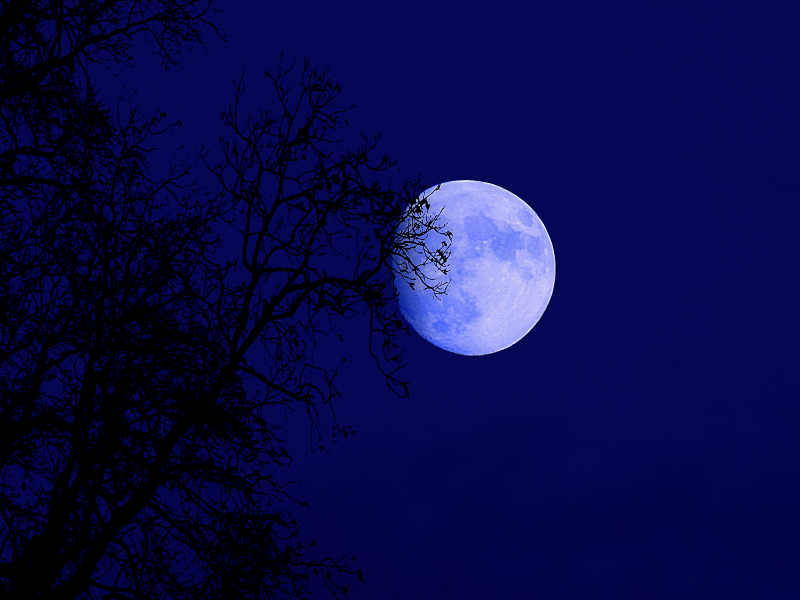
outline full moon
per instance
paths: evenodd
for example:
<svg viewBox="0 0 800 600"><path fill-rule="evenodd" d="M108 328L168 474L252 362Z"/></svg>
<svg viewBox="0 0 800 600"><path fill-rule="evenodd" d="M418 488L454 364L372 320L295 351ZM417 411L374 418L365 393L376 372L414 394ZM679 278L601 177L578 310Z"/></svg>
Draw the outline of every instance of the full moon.
<svg viewBox="0 0 800 600"><path fill-rule="evenodd" d="M555 278L555 260L553 246L544 225L532 208L517 196L499 186L477 181L461 180L442 183L438 191L433 187L425 191L432 216L442 210L441 218L448 223L444 229L452 232L451 252L446 276L431 264L423 268L425 276L451 282L446 293L435 299L432 291L419 284L413 288L397 273L394 280L401 312L413 328L425 339L444 350L464 355L486 355L508 348L524 337L542 317L553 293ZM427 242L426 246L435 250L441 241Z"/></svg>

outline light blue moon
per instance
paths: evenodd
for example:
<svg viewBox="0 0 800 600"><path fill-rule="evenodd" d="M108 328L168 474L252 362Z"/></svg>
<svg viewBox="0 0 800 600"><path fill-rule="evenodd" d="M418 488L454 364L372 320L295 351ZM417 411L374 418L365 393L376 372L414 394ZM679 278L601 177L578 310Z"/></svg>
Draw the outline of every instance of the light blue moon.
<svg viewBox="0 0 800 600"><path fill-rule="evenodd" d="M508 348L524 337L542 317L553 293L555 278L555 259L552 243L543 223L531 207L512 193L496 185L477 181L462 180L443 183L438 191L433 187L425 191L432 215L443 209L440 217L448 223L444 229L453 232L448 272L444 276L432 263L423 268L424 275L443 281L451 280L447 292L436 299L431 291L418 283L413 288L396 273L395 281L400 309L404 317L423 338L445 350L464 355L486 355ZM435 251L441 244L442 236L429 232L425 245Z"/></svg>

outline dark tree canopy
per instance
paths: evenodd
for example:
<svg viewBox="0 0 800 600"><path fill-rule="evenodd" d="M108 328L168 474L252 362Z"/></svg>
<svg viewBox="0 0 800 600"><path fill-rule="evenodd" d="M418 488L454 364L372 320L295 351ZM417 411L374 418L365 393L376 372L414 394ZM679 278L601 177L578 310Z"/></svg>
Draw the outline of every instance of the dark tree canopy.
<svg viewBox="0 0 800 600"><path fill-rule="evenodd" d="M404 183L398 191L382 187L378 177L396 162L372 158L380 136L338 156L333 134L348 123L335 105L341 89L307 62L265 73L275 93L271 109L242 119L237 108L245 86L240 78L233 105L222 115L232 137L221 141L221 161L201 151L202 162L219 184L213 194L186 180L192 167L172 167L166 180L150 181L146 156L154 139L169 130L162 113L143 117L134 107L123 116L122 99L112 111L99 103L83 64L105 53L122 62L133 34L154 37L165 63L177 66L181 45L199 36L211 3L184 2L1 2L0 113L3 119L0 165L0 596L26 598L210 599L307 597L307 580L318 576L335 596L351 589L336 577L363 578L352 560L317 557L316 542L304 543L297 520L275 505L291 497L279 474L291 461L269 409L305 410L318 433L321 407L333 414L333 435L349 433L337 424L333 410L336 370L325 369L314 354L319 336L338 335L337 322L361 313L369 316L369 350L393 393L408 394L396 334L406 329L393 306L393 269L439 294L446 283L423 278L422 267L431 262L443 271L449 253L425 247L425 235L448 240L441 215L429 214L419 181ZM210 259L221 243L210 227L220 222L237 228L242 236L239 260L221 265ZM248 349L258 342L270 358L261 366L247 360ZM156 213L167 206L180 207L175 215ZM299 75L297 85L287 83L290 73ZM405 214L412 219L396 231Z"/></svg>

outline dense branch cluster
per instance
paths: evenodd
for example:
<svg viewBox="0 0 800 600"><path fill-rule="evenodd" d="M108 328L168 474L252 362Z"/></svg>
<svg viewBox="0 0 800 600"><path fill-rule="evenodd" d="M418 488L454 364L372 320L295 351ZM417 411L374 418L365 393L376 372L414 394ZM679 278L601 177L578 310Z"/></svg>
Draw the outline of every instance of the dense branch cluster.
<svg viewBox="0 0 800 600"><path fill-rule="evenodd" d="M0 163L0 595L7 598L307 598L309 576L318 576L334 595L350 591L334 577L357 575L351 560L316 557L316 542L302 542L298 522L275 504L293 499L279 473L292 461L268 412L271 407L304 408L314 429L321 428L319 407L333 408L335 373L324 368L314 353L320 336L340 335L336 321L360 314L369 314L370 352L394 393L408 394L395 334L405 328L392 306L393 270L440 295L447 282L425 279L422 268L430 262L446 273L448 233L441 215L429 214L418 180L393 191L366 177L395 165L387 158L371 160L379 138L334 158L332 133L348 123L334 106L340 88L304 61L298 89L285 83L294 66L267 75L277 98L274 109L240 121L237 107L245 86L240 79L234 105L222 115L233 140L221 140L222 159L216 164L200 155L219 187L212 195L185 181L192 167L171 167L167 179L155 182L147 178L150 139L168 131L163 116L109 110L99 103L83 64L105 53L120 63L135 33L154 37L165 63L176 65L181 43L197 39L211 5L189 0L47 3L1 2ZM241 260L219 265L210 259L220 244L210 226L224 222L241 233ZM247 360L248 349L258 342L268 354L263 368ZM265 393L247 391L248 379L264 386ZM154 215L166 206L179 207L176 215Z"/></svg>

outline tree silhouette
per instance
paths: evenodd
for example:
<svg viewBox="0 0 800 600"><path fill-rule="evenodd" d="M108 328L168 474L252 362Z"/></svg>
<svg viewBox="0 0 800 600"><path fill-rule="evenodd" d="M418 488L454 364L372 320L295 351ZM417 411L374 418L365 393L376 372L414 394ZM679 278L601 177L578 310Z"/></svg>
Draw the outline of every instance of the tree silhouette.
<svg viewBox="0 0 800 600"><path fill-rule="evenodd" d="M277 98L276 108L239 122L238 107L245 86L240 78L235 103L222 117L234 139L221 142L223 159L214 165L203 151L200 158L219 186L213 194L185 181L191 167L172 167L166 180L150 181L146 156L152 139L172 129L161 125L166 115L141 116L134 107L124 118L99 104L85 64L104 52L120 63L132 35L149 32L156 40L166 67L177 64L181 43L201 39L199 29L211 7L185 2L75 2L72 7L40 2L2 2L2 83L0 87L3 145L0 164L0 580L3 598L307 598L309 576L319 577L334 596L350 592L334 576L364 576L344 559L314 557L316 541L303 543L297 521L274 504L292 498L278 473L292 461L269 410L303 408L322 443L319 409L327 406L333 416L332 435L350 433L337 424L333 407L337 369L327 369L315 355L319 337L339 333L336 322L360 314L369 314L369 351L394 394L408 395L407 383L397 377L404 363L395 336L406 329L392 305L394 272L440 295L447 286L422 271L430 263L442 272L449 255L426 247L426 236L448 238L440 214L430 214L418 180L404 183L397 192L364 178L395 166L387 157L371 161L379 137L335 158L330 134L348 124L334 104L341 89L304 60L298 89L285 83L294 66L267 75ZM222 243L210 228L219 222L236 228L241 236L241 260L219 265L210 258ZM246 354L256 342L267 352L263 367L246 360ZM264 389L247 391L248 381ZM175 216L162 210L178 206Z"/></svg>

